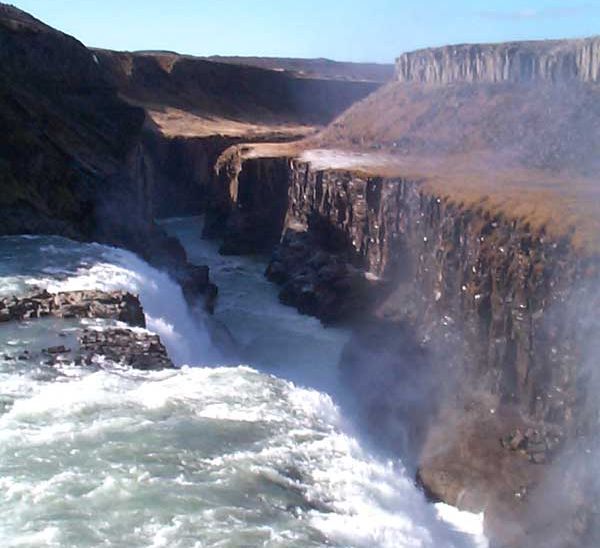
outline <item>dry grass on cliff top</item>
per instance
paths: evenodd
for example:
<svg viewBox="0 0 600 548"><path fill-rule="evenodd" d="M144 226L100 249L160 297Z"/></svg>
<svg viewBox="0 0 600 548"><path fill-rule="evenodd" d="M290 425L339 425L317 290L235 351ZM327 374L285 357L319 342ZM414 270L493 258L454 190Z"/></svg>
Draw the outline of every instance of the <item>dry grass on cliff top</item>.
<svg viewBox="0 0 600 548"><path fill-rule="evenodd" d="M551 235L571 237L576 249L600 254L600 86L580 83L562 84L460 84L441 86L428 86L393 82L355 105L309 142L315 148L336 149L373 154L364 163L354 161L347 168L366 176L401 177L420 181L425 189L464 207L485 210L528 222L535 228L544 227Z"/></svg>
<svg viewBox="0 0 600 548"><path fill-rule="evenodd" d="M307 148L297 156L302 160L310 162L314 169L347 171L364 178L379 177L394 179L398 178L414 181L426 192L444 199L466 210L481 211L530 224L534 230L544 228L548 234L557 238L566 236L571 239L574 247L581 252L599 254L600 250L600 180L566 172L551 172L539 169L529 169L508 163L491 171L487 166L489 159L482 157L453 155L442 158L415 156L400 157L379 152L371 155L363 152Z"/></svg>
<svg viewBox="0 0 600 548"><path fill-rule="evenodd" d="M138 105L146 108L149 117L154 127L167 137L183 137L187 138L208 137L218 135L228 137L242 138L250 140L262 139L300 139L317 131L314 126L298 124L270 123L261 124L239 121L217 116L209 116L205 114L191 112L175 108L144 104ZM130 103L136 103L130 99Z"/></svg>

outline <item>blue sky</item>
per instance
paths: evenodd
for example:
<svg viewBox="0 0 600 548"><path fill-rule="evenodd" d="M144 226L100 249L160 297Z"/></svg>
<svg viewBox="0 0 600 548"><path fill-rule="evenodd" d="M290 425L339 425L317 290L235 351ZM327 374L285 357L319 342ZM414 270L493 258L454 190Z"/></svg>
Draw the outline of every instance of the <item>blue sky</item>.
<svg viewBox="0 0 600 548"><path fill-rule="evenodd" d="M326 57L339 60L391 62L401 52L418 48L452 43L574 37L600 34L600 0L491 0L487 1L457 0L211 0L6 0L55 27L76 37L87 45L121 50L162 49L197 55L246 55L308 57Z"/></svg>

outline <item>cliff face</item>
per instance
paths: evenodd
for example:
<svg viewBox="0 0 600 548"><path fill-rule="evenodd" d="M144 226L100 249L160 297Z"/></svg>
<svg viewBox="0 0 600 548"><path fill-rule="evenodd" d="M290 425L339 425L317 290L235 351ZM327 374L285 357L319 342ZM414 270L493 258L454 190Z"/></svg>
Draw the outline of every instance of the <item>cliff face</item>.
<svg viewBox="0 0 600 548"><path fill-rule="evenodd" d="M289 71L274 71L251 66L222 63L195 57L164 53L132 53L97 50L96 54L109 79L125 97L137 104L175 108L201 115L262 125L275 124L298 124L319 125L326 124L352 104L380 87L380 82L341 80L322 78L301 78Z"/></svg>
<svg viewBox="0 0 600 548"><path fill-rule="evenodd" d="M47 233L119 245L137 252L150 262L168 268L181 283L189 296L207 291L211 299L215 289L208 283L207 273L198 271L186 263L185 252L177 241L168 237L154 222L158 174L148 146L143 142L144 111L123 101L114 86L108 81L96 55L76 40L47 26L15 8L0 3L0 125L3 130L0 134L0 234Z"/></svg>
<svg viewBox="0 0 600 548"><path fill-rule="evenodd" d="M459 206L446 197L440 197L422 191L417 181L362 177L348 172L313 171L307 163L292 161L290 170L287 226L319 231L321 241L336 242L335 247L387 288L375 302L375 312L383 318L409 320L425 338L451 327L460 329L473 378L480 377L480 385L499 395L503 402L516 403L527 416L563 423L571 419L576 398L576 323L567 308L574 290L584 280L583 263L572 254L567 241L556 241L524 223Z"/></svg>
<svg viewBox="0 0 600 548"><path fill-rule="evenodd" d="M151 166L154 180L148 202L152 207L151 215L156 218L163 218L172 216L195 215L204 212L213 195L214 173L214 165L224 150L236 143L239 139L217 135L210 137L176 137L170 138L153 131L146 131L142 139L145 156Z"/></svg>
<svg viewBox="0 0 600 548"><path fill-rule="evenodd" d="M426 49L403 54L396 60L396 79L400 82L415 82L431 84L439 84L485 82L489 83L545 81L562 82L573 80L596 83L600 80L600 38L596 37L590 39L489 44L458 45L432 49Z"/></svg>
<svg viewBox="0 0 600 548"><path fill-rule="evenodd" d="M92 54L79 42L48 27L16 9L0 5L0 119L3 129L0 139L0 184L3 188L0 203L3 212L0 230L5 233L45 231L89 236L93 230L94 202L99 188L111 177L120 180L120 186L126 186L127 158L131 151L144 119L144 112L121 101L116 92L102 77Z"/></svg>
<svg viewBox="0 0 600 548"><path fill-rule="evenodd" d="M326 321L355 321L355 337L344 352L341 366L365 410L369 427L392 447L415 459L421 482L432 497L473 510L487 508L489 529L508 546L522 546L523 537L501 529L510 519L521 534L539 535L528 529L525 492L532 492L564 450L590 441L594 427L586 404L594 400L582 358L591 331L581 317L583 308L597 305L598 260L575 255L567 238L556 239L526 223L465 206L429 191L417 180L375 177L342 170L317 170L302 160L281 158L245 159L233 156L220 172L229 194L234 230L226 235L236 243L281 229L281 237L266 275L281 285L281 300ZM287 210L275 217L263 205L278 200L287 189ZM572 507L564 511L565 535L570 536L575 517ZM236 252L253 251L267 240L233 248ZM579 493L584 479L569 480L573 493Z"/></svg>
<svg viewBox="0 0 600 548"><path fill-rule="evenodd" d="M425 192L416 180L360 176L347 171L313 170L306 161L263 158L239 162L232 197L234 218L244 215L243 227L228 238L263 237L272 243L272 235L285 232L314 235L312 254L322 251L337 254L364 273L375 289L371 312L386 319L409 321L426 340L448 328L460 328L472 375L480 378L478 384L499 395L503 402L516 403L528 417L564 423L571 419L576 398L575 376L577 327L567 309L576 288L596 271L572 253L567 240L557 241L525 223L460 206L449 199ZM284 204L281 198L287 188L287 213L283 207L276 216L264 203ZM284 239L281 247L299 247L296 239ZM286 279L282 263L274 268ZM257 230L271 222L268 230ZM241 251L255 251L254 245ZM303 269L311 268L309 259Z"/></svg>

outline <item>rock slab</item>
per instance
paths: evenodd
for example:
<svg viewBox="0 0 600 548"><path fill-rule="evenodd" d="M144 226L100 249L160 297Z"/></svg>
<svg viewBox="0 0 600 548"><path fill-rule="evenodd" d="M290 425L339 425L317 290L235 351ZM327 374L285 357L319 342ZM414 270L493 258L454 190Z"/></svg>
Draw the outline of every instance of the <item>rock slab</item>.
<svg viewBox="0 0 600 548"><path fill-rule="evenodd" d="M94 290L88 291L77 291L54 293L43 290L21 297L11 296L0 300L0 322L17 321L46 317L67 318L88 318L111 319L121 321L135 327L146 327L144 312L139 299L133 294L122 291L107 292Z"/></svg>

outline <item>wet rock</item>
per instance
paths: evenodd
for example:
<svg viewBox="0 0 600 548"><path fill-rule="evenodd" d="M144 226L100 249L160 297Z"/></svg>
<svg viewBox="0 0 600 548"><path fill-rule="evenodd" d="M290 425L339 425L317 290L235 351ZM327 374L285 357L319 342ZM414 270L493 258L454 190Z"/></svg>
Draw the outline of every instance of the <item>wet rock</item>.
<svg viewBox="0 0 600 548"><path fill-rule="evenodd" d="M14 296L0 299L0 309L6 321L15 321L45 317L70 318L94 318L118 320L137 327L145 327L145 318L142 306L137 296L127 292L121 291L106 292L93 290L53 293L43 290L21 297Z"/></svg>
<svg viewBox="0 0 600 548"><path fill-rule="evenodd" d="M562 448L564 440L564 433L561 428L556 425L541 424L538 428L529 427L523 432L519 429L501 439L501 443L503 447L512 451L517 451L524 455L533 463L539 464L551 461L554 456Z"/></svg>
<svg viewBox="0 0 600 548"><path fill-rule="evenodd" d="M283 286L279 296L282 303L297 307L301 313L313 315L326 322L333 322L350 319L365 308L369 286L363 271L353 266L343 254L329 252L321 248L318 242L306 233L292 231L288 231L275 252L266 272L267 277L272 281Z"/></svg>
<svg viewBox="0 0 600 548"><path fill-rule="evenodd" d="M60 346L54 346L44 349L43 352L53 355L64 354L69 353L71 350L67 348L63 345L58 345Z"/></svg>
<svg viewBox="0 0 600 548"><path fill-rule="evenodd" d="M103 330L97 330L85 329L79 338L81 356L84 363L91 364L95 356L103 356L109 360L143 370L156 370L175 367L158 335L151 334L146 332L138 332L127 329L113 328Z"/></svg>
<svg viewBox="0 0 600 548"><path fill-rule="evenodd" d="M210 283L206 289L204 295L204 304L205 308L211 315L214 311L217 301L218 295L218 287L216 284Z"/></svg>

